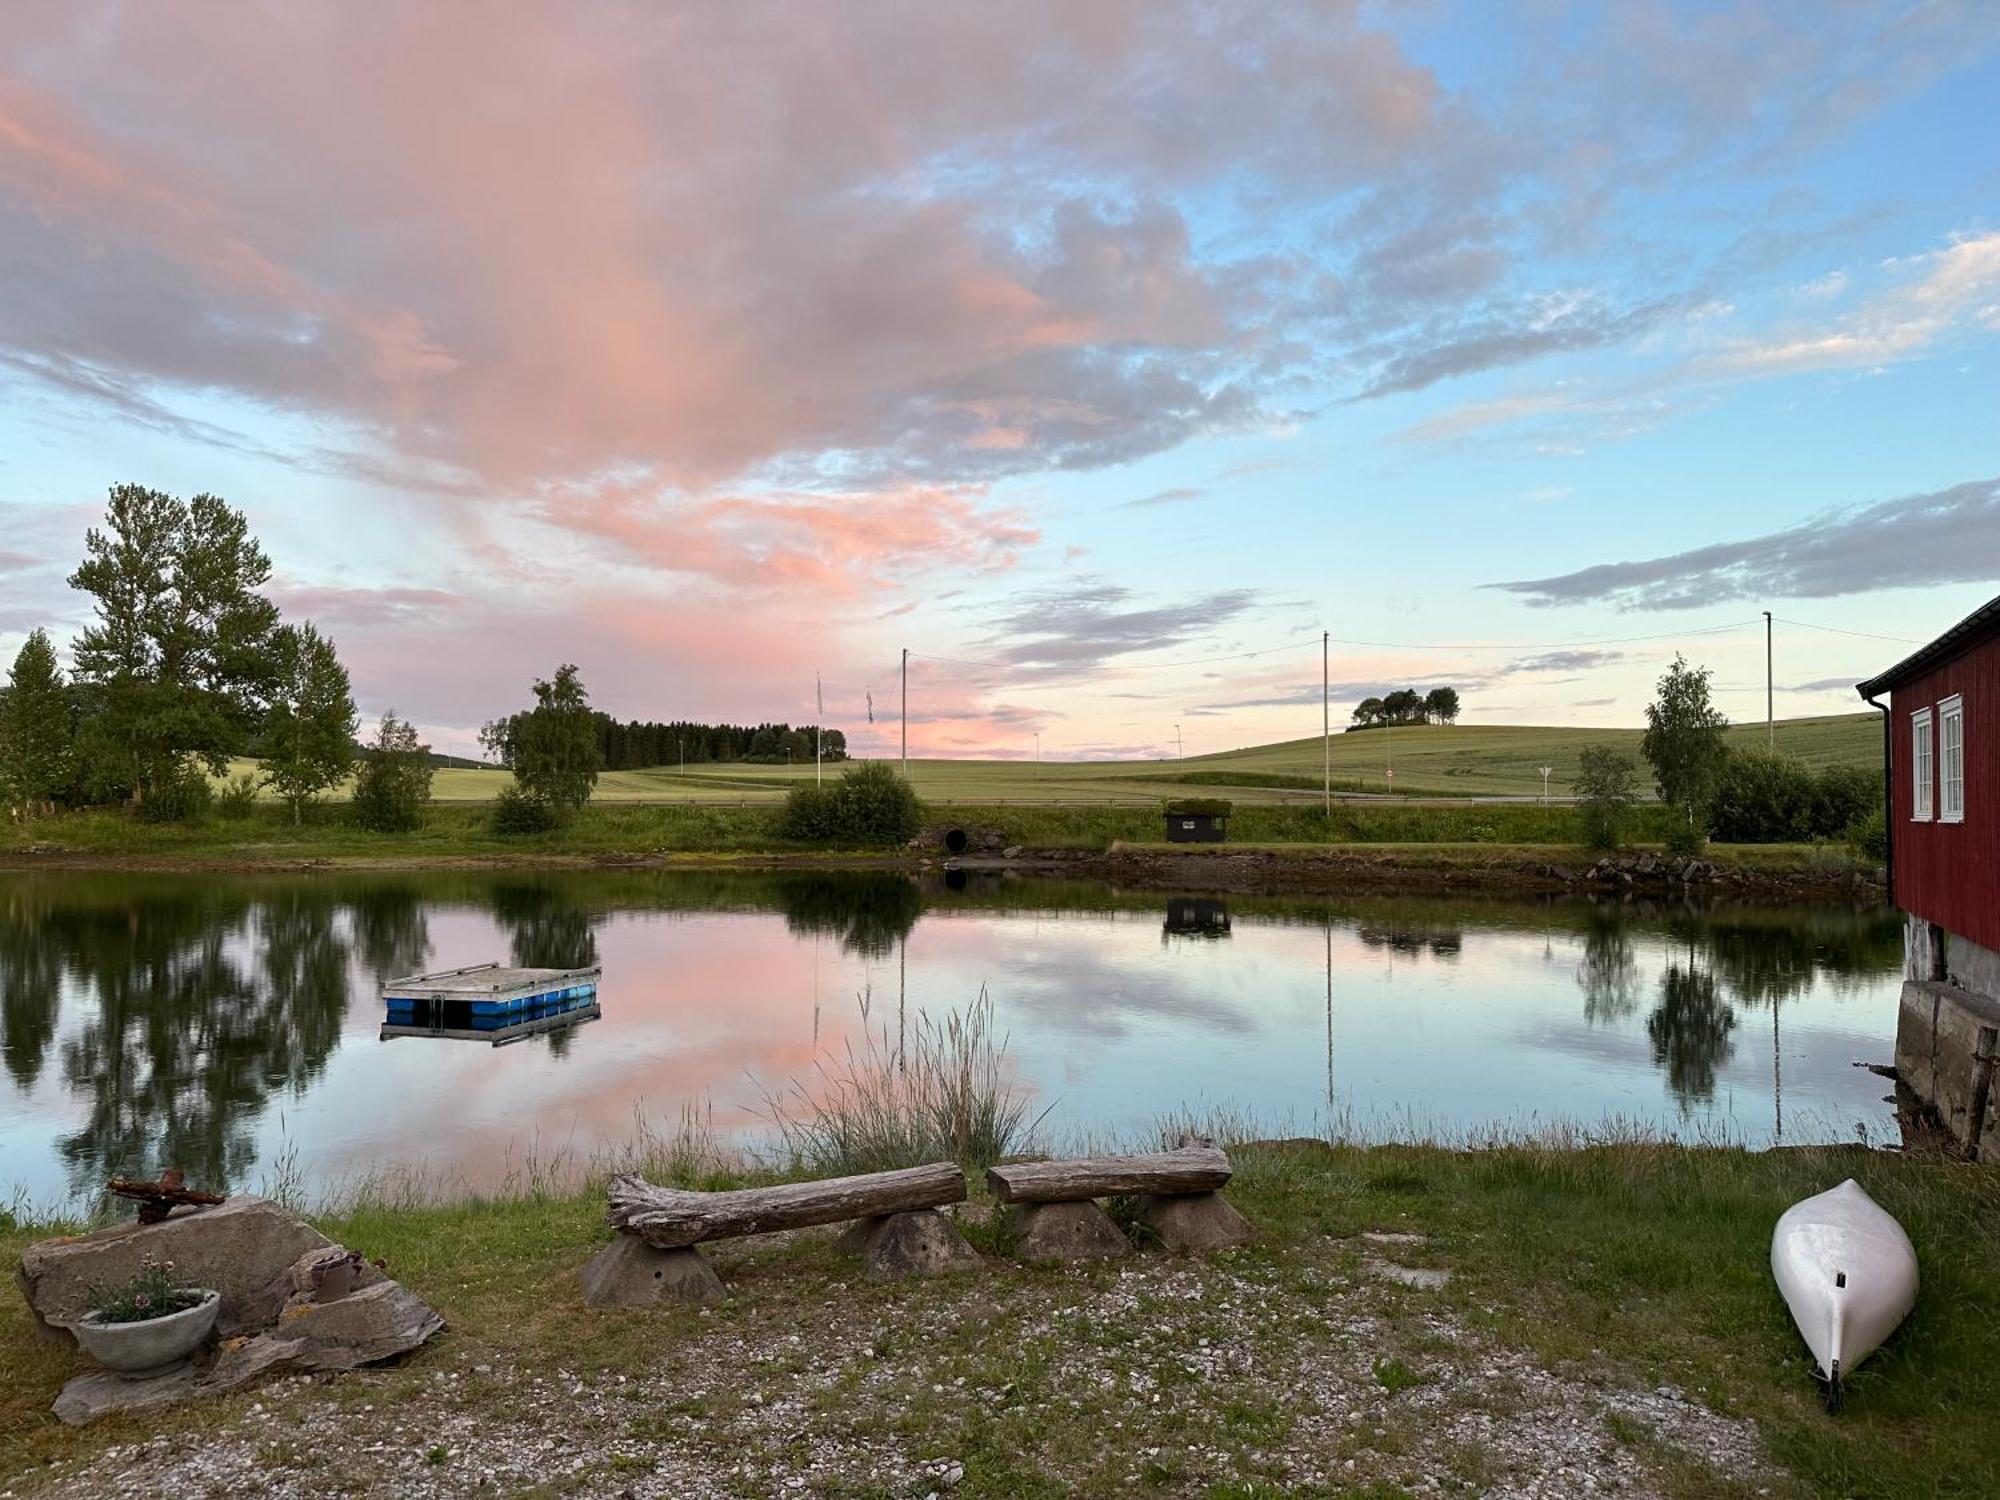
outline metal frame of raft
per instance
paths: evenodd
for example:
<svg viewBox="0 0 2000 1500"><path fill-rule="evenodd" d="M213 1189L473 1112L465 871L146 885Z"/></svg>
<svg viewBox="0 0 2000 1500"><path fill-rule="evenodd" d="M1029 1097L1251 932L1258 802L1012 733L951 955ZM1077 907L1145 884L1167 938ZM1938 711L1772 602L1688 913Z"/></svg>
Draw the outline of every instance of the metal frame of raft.
<svg viewBox="0 0 2000 1500"><path fill-rule="evenodd" d="M425 1036L487 1041L496 1047L540 1033L601 1018L596 994L602 968L536 969L489 963L389 980L381 986L380 997L386 1013L380 1037Z"/></svg>

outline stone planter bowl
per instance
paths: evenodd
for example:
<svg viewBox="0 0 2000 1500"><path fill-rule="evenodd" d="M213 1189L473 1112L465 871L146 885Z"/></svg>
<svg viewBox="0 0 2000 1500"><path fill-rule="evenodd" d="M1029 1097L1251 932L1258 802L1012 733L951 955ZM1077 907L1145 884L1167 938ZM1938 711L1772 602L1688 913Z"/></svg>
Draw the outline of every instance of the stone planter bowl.
<svg viewBox="0 0 2000 1500"><path fill-rule="evenodd" d="M165 1372L179 1365L201 1344L215 1324L220 1309L220 1292L204 1288L179 1288L180 1293L200 1293L199 1303L174 1314L132 1322L105 1322L97 1311L87 1314L71 1328L84 1350L105 1367L134 1379Z"/></svg>

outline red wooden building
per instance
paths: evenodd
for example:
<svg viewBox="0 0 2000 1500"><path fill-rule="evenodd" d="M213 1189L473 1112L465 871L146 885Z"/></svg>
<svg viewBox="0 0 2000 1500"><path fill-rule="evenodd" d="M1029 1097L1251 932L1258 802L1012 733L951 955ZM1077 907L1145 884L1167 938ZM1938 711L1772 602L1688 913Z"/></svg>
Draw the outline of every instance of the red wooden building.
<svg viewBox="0 0 2000 1500"><path fill-rule="evenodd" d="M1995 1053L2000 1050L2000 599L1995 599L1902 661L1857 687L1863 698L1885 713L1891 897L1906 917L1906 975L1897 1045L1898 1073L1968 1146L2000 1156L2000 1099L1990 1099Z"/></svg>

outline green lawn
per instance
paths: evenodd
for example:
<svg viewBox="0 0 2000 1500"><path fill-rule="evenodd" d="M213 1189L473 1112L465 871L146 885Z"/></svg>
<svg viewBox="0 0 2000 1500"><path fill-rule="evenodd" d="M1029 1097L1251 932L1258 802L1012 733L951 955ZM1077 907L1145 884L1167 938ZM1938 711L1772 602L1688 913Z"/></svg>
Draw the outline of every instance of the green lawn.
<svg viewBox="0 0 2000 1500"><path fill-rule="evenodd" d="M1008 804L1154 807L1161 799L1216 791L1245 803L1310 802L1320 793L1322 742L1314 737L1175 761L1047 762L912 759L909 774L920 796L933 804ZM1558 796L1568 793L1583 746L1615 742L1637 757L1640 730L1458 725L1413 727L1334 735L1331 746L1335 790L1437 796L1539 796L1543 786L1538 767L1551 766L1550 789ZM687 802L754 805L777 801L788 787L813 776L812 766L729 764L603 773L594 796L600 802ZM1860 714L1781 721L1777 726L1777 747L1818 768L1836 764L1880 767L1881 733L1878 715ZM500 770L440 769L432 793L441 802L480 802L492 799L508 779ZM1763 725L1738 725L1729 732L1733 744L1763 745ZM255 768L247 761L232 766L232 773Z"/></svg>

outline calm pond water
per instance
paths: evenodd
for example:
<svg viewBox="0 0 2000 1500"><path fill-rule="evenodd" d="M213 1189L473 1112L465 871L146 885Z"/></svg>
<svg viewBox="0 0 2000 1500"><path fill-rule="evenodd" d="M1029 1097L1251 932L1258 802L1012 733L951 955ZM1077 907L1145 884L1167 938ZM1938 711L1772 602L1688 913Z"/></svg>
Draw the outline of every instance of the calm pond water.
<svg viewBox="0 0 2000 1500"><path fill-rule="evenodd" d="M312 1185L394 1163L491 1182L529 1151L586 1153L696 1104L726 1133L759 1138L761 1100L827 1059L896 1044L897 1031L989 995L1015 1071L1058 1137L1137 1139L1170 1111L1227 1107L1287 1133L1341 1126L1375 1136L1619 1118L1683 1136L1745 1141L1895 1138L1885 1081L1850 1064L1891 1059L1900 958L1898 925L1891 914L1735 907L1710 913L1440 898L1167 898L1080 882L980 879L959 890L893 875L592 873L541 877L462 875L241 878L0 874L0 1179L42 1203L95 1190L107 1176L179 1164L199 1183L259 1187L287 1155ZM602 1019L504 1047L427 1037L381 1039L378 982L396 974L495 960L531 965L603 964Z"/></svg>

